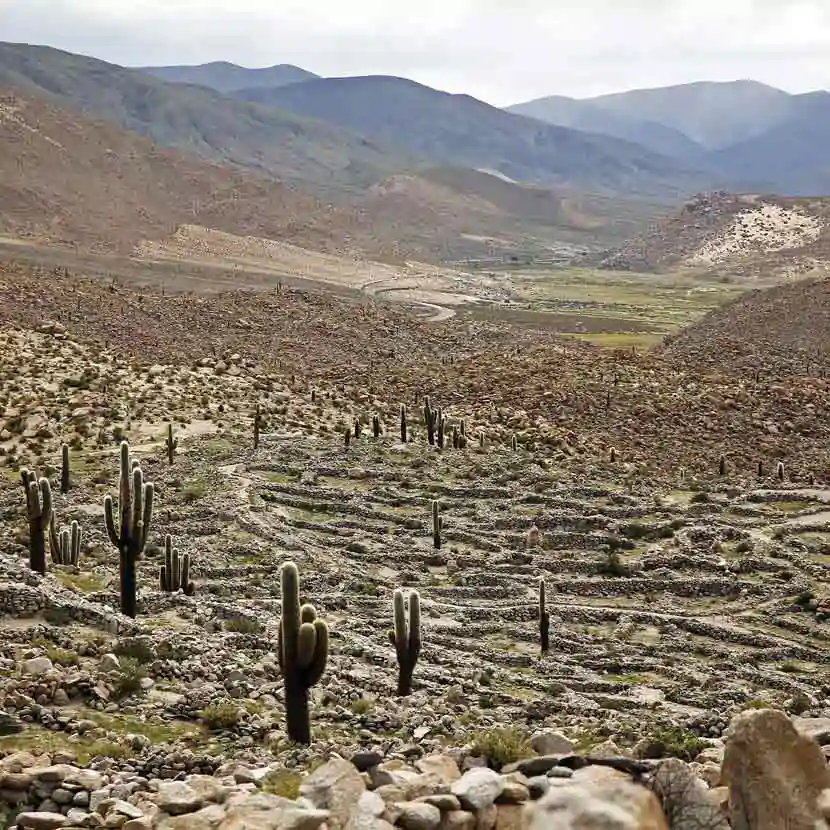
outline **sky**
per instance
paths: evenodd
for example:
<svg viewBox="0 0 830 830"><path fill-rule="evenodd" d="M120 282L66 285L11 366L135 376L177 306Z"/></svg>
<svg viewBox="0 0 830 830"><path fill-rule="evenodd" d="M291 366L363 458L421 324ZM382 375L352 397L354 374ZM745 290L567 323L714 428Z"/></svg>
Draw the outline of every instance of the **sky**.
<svg viewBox="0 0 830 830"><path fill-rule="evenodd" d="M753 79L793 92L830 88L830 2L826 0L421 0L404 4L399 0L68 0L0 0L0 40L48 45L129 66L202 63L220 59L252 67L291 63L325 76L379 74L403 76L448 92L467 93L499 107L551 94L585 97L634 88L661 86L704 80Z"/></svg>

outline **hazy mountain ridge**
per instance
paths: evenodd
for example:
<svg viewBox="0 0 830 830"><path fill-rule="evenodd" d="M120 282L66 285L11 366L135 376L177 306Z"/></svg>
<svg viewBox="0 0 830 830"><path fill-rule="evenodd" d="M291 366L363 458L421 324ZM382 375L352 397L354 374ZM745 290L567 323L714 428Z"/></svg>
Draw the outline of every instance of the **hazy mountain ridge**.
<svg viewBox="0 0 830 830"><path fill-rule="evenodd" d="M653 89L637 90L585 99L576 99L556 95L508 107L508 111L527 114L550 123L577 126L610 135L621 136L720 174L733 189L773 191L794 195L811 195L830 192L830 166L825 162L823 148L830 140L830 93L819 91L803 94L792 94L752 81L704 82ZM655 124L669 132L655 131Z"/></svg>
<svg viewBox="0 0 830 830"><path fill-rule="evenodd" d="M196 65L183 65L144 67L135 67L140 71L167 82L190 84L204 86L222 93L232 92L240 89L262 87L274 87L316 79L321 76L302 68L287 63L264 68L248 68L227 62L219 61Z"/></svg>

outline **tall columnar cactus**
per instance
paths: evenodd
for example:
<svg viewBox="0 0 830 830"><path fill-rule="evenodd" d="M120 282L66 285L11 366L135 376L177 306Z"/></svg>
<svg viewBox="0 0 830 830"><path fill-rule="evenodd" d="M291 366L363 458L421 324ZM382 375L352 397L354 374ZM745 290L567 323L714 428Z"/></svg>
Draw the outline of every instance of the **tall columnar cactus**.
<svg viewBox="0 0 830 830"><path fill-rule="evenodd" d="M168 426L166 442L166 448L169 464L172 466L174 462L175 453L179 444L178 438L174 437L174 431L172 421Z"/></svg>
<svg viewBox="0 0 830 830"><path fill-rule="evenodd" d="M119 519L117 524L112 496L106 496L104 502L106 527L110 541L119 550L120 564L120 596L122 613L134 618L136 614L136 561L144 550L152 517L154 494L154 484L144 482L143 472L138 461L131 462L128 442L123 441L120 448Z"/></svg>
<svg viewBox="0 0 830 830"><path fill-rule="evenodd" d="M443 526L443 519L440 515L440 508L438 500L433 500L432 505L433 544L435 549L441 549L442 538L441 534Z"/></svg>
<svg viewBox="0 0 830 830"><path fill-rule="evenodd" d="M79 562L81 545L81 529L79 523L73 520L69 528L64 527L58 534L57 527L57 522L53 511L49 529L50 551L52 560L55 564L77 566Z"/></svg>
<svg viewBox="0 0 830 830"><path fill-rule="evenodd" d="M427 396L424 400L424 417L428 438L428 443L433 446L435 445L435 433L439 418L439 410L431 408L430 398Z"/></svg>
<svg viewBox="0 0 830 830"><path fill-rule="evenodd" d="M181 554L173 547L172 538L168 533L165 537L164 563L160 568L160 591L171 593L182 590L185 595L192 596L195 592L195 584L190 578L190 557L188 553Z"/></svg>
<svg viewBox="0 0 830 830"><path fill-rule="evenodd" d="M400 414L400 428L401 442L405 444L407 441L407 413L405 404L402 404Z"/></svg>
<svg viewBox="0 0 830 830"><path fill-rule="evenodd" d="M311 743L308 697L308 690L319 681L324 671L328 655L329 634L327 624L319 618L313 605L307 604L300 606L299 595L299 576L297 567L292 561L282 565L281 579L282 614L279 627L278 657L284 680L287 734L294 742L307 745Z"/></svg>
<svg viewBox="0 0 830 830"><path fill-rule="evenodd" d="M347 450L350 446L352 432L348 425L345 429L344 438L344 442Z"/></svg>
<svg viewBox="0 0 830 830"><path fill-rule="evenodd" d="M443 449L445 445L445 437L447 420L440 408L437 411L437 443L439 448Z"/></svg>
<svg viewBox="0 0 830 830"><path fill-rule="evenodd" d="M373 437L376 439L380 437L381 431L381 425L379 416L377 414L373 416L372 427L373 425Z"/></svg>
<svg viewBox="0 0 830 830"><path fill-rule="evenodd" d="M757 474L758 478L763 478L764 476L764 465L763 460L759 460L758 462L757 469Z"/></svg>
<svg viewBox="0 0 830 830"><path fill-rule="evenodd" d="M360 438L361 432L361 423L359 418L355 418L354 425L354 436L356 439Z"/></svg>
<svg viewBox="0 0 830 830"><path fill-rule="evenodd" d="M410 695L412 690L412 678L421 649L420 598L418 592L413 590L409 595L408 610L406 606L403 593L400 589L395 589L393 596L393 619L394 627L389 632L390 643L395 647L399 669L397 696L402 697Z"/></svg>
<svg viewBox="0 0 830 830"><path fill-rule="evenodd" d="M48 479L42 478L38 481L35 472L24 469L21 472L21 482L26 494L27 508L27 517L30 537L29 544L30 553L29 562L31 570L44 575L46 571L45 534L48 530L52 519L52 500L51 487Z"/></svg>
<svg viewBox="0 0 830 830"><path fill-rule="evenodd" d="M64 494L68 493L70 488L70 454L68 444L64 443L62 447L61 483L60 488L61 493Z"/></svg>
<svg viewBox="0 0 830 830"><path fill-rule="evenodd" d="M719 459L719 476L724 477L726 474L726 459L724 455L721 455Z"/></svg>
<svg viewBox="0 0 830 830"><path fill-rule="evenodd" d="M539 586L539 620L540 632L541 650L542 654L546 654L549 650L549 633L550 619L549 614L546 609L546 584L544 578L541 578Z"/></svg>

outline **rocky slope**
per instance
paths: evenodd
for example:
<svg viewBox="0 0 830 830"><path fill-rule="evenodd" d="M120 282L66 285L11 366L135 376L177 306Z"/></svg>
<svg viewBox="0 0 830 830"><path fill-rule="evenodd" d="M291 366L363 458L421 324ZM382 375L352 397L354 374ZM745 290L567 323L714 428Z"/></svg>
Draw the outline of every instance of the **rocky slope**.
<svg viewBox="0 0 830 830"><path fill-rule="evenodd" d="M828 384L812 375L787 378L786 388L712 373L688 377L655 357L616 355L523 329L457 320L433 326L383 306L294 291L200 296L171 295L5 266L0 281L0 459L0 658L3 662L0 798L18 827L303 827L372 825L373 830L549 826L558 810L570 816L623 806L646 828L681 828L684 815L715 829L749 811L752 830L773 807L817 820L828 771L819 745L830 742L826 644L830 604L825 589L830 521L826 426L804 404L826 407ZM307 747L286 740L286 699L278 657L282 567L291 559L300 567L301 599L312 602L330 630L328 664L311 692L312 740ZM137 566L137 618L119 614L119 558L104 528L103 499L118 492L118 444L124 437L156 495L146 549ZM78 564L50 563L42 577L28 566L32 538L18 473L23 464L50 478L56 525L78 521L83 539ZM410 696L397 697L398 663L388 637L395 588L419 593L421 645ZM191 562L194 592L159 590L166 535ZM445 447L429 446L422 411L424 393L445 408ZM550 649L540 653L539 578L545 578ZM69 444L70 488L60 493L61 443ZM400 403L408 404L406 443L400 435ZM164 440L170 423L178 443L169 457ZM623 772L596 772L598 758ZM435 539L434 501L442 521Z"/></svg>

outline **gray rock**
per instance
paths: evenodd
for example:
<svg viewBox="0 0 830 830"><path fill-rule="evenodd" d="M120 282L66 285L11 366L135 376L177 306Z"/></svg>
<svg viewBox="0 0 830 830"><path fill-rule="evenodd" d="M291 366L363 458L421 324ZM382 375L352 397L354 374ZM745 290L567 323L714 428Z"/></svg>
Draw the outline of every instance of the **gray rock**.
<svg viewBox="0 0 830 830"><path fill-rule="evenodd" d="M351 756L350 761L359 772L364 772L378 765L383 762L384 757L381 753L373 751L362 751L356 753Z"/></svg>
<svg viewBox="0 0 830 830"><path fill-rule="evenodd" d="M422 802L404 802L397 805L399 814L395 824L407 830L435 830L441 822L441 811L435 806Z"/></svg>
<svg viewBox="0 0 830 830"><path fill-rule="evenodd" d="M574 774L573 770L567 767L555 766L546 772L547 778L552 778L567 779L572 778Z"/></svg>
<svg viewBox="0 0 830 830"><path fill-rule="evenodd" d="M41 812L23 812L18 815L16 820L18 827L28 830L55 830L68 824L70 820L61 813L53 812Z"/></svg>
<svg viewBox="0 0 830 830"><path fill-rule="evenodd" d="M43 655L38 657L31 658L23 662L21 667L24 674L35 676L42 676L53 670L54 666L51 660Z"/></svg>
<svg viewBox="0 0 830 830"><path fill-rule="evenodd" d="M534 751L540 755L568 755L572 754L574 748L572 742L560 732L551 730L545 730L536 733L532 736L531 743Z"/></svg>
<svg viewBox="0 0 830 830"><path fill-rule="evenodd" d="M158 793L156 803L160 809L172 816L187 813L194 812L203 806L204 798L186 783L182 781L170 781L161 783L158 788Z"/></svg>
<svg viewBox="0 0 830 830"><path fill-rule="evenodd" d="M121 665L118 656L113 653L107 653L102 656L100 666L101 670L105 672L120 671Z"/></svg>
<svg viewBox="0 0 830 830"><path fill-rule="evenodd" d="M482 810L492 805L501 793L503 784L501 775L488 768L479 768L467 771L461 778L452 785L451 792L458 797L463 807L468 810Z"/></svg>
<svg viewBox="0 0 830 830"><path fill-rule="evenodd" d="M830 718L815 718L793 717L792 722L798 732L822 745L830 743Z"/></svg>
<svg viewBox="0 0 830 830"><path fill-rule="evenodd" d="M540 798L547 793L551 786L551 782L547 776L538 776L528 779L528 788L531 800Z"/></svg>
<svg viewBox="0 0 830 830"><path fill-rule="evenodd" d="M671 830L698 830L702 828L709 830L729 830L729 824L717 805L713 802L705 785L697 777L689 766L678 759L666 759L658 764L648 781L648 786L657 796L662 806Z"/></svg>

